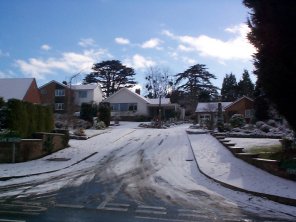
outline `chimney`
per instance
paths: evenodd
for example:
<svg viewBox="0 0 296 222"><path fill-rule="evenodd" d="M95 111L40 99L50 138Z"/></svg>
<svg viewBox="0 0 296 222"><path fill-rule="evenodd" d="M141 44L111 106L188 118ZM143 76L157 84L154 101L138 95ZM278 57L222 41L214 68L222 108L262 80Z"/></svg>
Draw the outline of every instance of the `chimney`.
<svg viewBox="0 0 296 222"><path fill-rule="evenodd" d="M139 96L140 94L140 90L141 92L140 88L136 89L135 90L135 94L136 92Z"/></svg>

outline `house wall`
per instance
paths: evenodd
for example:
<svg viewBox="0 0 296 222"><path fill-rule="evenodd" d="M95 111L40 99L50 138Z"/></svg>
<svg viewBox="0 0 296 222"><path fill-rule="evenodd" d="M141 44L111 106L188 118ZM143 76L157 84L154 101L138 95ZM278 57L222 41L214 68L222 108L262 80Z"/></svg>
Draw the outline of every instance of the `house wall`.
<svg viewBox="0 0 296 222"><path fill-rule="evenodd" d="M49 105L52 106L54 112L57 113L67 113L68 109L68 103L70 102L71 106L73 102L73 100L71 97L69 102L70 90L68 88L56 83L57 82L52 82L39 89L40 91L41 99L41 103L45 105ZM64 89L65 91L65 96L55 96L55 90L57 89ZM55 110L55 103L63 103L64 105L64 110Z"/></svg>
<svg viewBox="0 0 296 222"><path fill-rule="evenodd" d="M98 86L94 89L89 89L79 90L75 90L75 105L81 106L82 103L89 103L93 102L99 104L102 100L103 99L102 92L99 86ZM85 98L80 98L79 95L79 91L87 91L87 97Z"/></svg>
<svg viewBox="0 0 296 222"><path fill-rule="evenodd" d="M147 103L143 100L135 95L131 92L129 92L126 90L122 90L122 91L112 97L110 97L105 101L108 102L111 104L114 103L137 103L137 111L133 112L134 111L120 112L112 112L111 115L114 116L118 115L121 116L129 116L144 115L148 115L148 112Z"/></svg>
<svg viewBox="0 0 296 222"><path fill-rule="evenodd" d="M242 98L241 100L226 108L225 111L227 114L227 119L229 120L233 114L239 114L243 115L246 119L247 122L250 122L251 118L246 118L245 115L245 111L248 110L253 110L254 108L254 102L246 98Z"/></svg>
<svg viewBox="0 0 296 222"><path fill-rule="evenodd" d="M26 94L23 99L23 100L31 103L40 104L41 102L41 96L36 83L35 79L33 80Z"/></svg>
<svg viewBox="0 0 296 222"><path fill-rule="evenodd" d="M97 103L98 103L102 102L103 98L103 94L101 89L100 86L97 86L94 90L93 100Z"/></svg>
<svg viewBox="0 0 296 222"><path fill-rule="evenodd" d="M85 90L75 90L74 93L75 97L74 101L75 105L81 106L82 103L90 103L94 101L93 97L94 93L93 95L93 90L89 90L83 89ZM87 93L87 97L83 98L79 97L79 92L81 92L82 91L86 91Z"/></svg>

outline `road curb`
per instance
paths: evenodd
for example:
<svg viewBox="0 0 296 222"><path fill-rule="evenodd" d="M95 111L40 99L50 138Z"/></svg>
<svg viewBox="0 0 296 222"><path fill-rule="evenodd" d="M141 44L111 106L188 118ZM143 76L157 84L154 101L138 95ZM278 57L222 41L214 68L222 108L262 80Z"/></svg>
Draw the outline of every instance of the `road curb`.
<svg viewBox="0 0 296 222"><path fill-rule="evenodd" d="M218 183L224 187L237 191L243 192L254 195L259 197L268 199L279 203L292 206L296 206L296 199L288 198L275 195L268 194L252 191L251 191L238 187L232 185L221 181L214 178L210 176L201 170L201 168L200 168L197 160L189 137L188 134L186 134L188 139L190 148L192 152L194 160L198 169L203 175L217 183Z"/></svg>
<svg viewBox="0 0 296 222"><path fill-rule="evenodd" d="M1 177L0 176L0 181L6 181L11 179L26 178L24 177L36 176L40 175L45 174L56 172L61 170L66 169L80 163L81 162L89 158L98 153L99 152L95 152L91 154L76 162L70 165L60 169L49 171L43 172L32 174L23 175L17 176Z"/></svg>

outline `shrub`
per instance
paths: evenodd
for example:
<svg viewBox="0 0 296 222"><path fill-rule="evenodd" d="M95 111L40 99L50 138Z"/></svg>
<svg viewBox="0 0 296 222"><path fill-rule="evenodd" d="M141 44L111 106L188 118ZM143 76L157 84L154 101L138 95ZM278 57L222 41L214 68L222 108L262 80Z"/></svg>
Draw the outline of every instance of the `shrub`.
<svg viewBox="0 0 296 222"><path fill-rule="evenodd" d="M105 123L103 121L99 121L95 124L95 128L98 129L105 129L106 127Z"/></svg>
<svg viewBox="0 0 296 222"><path fill-rule="evenodd" d="M275 120L271 119L267 121L267 124L273 127L277 127L275 126L277 125Z"/></svg>
<svg viewBox="0 0 296 222"><path fill-rule="evenodd" d="M266 124L262 124L264 125L261 125L259 129L264 132L267 133L272 129L272 127Z"/></svg>
<svg viewBox="0 0 296 222"><path fill-rule="evenodd" d="M85 131L83 128L78 128L80 129L76 129L74 132L74 135L79 136L86 136Z"/></svg>
<svg viewBox="0 0 296 222"><path fill-rule="evenodd" d="M244 117L240 114L234 114L230 119L230 121L229 121L232 127L241 127L245 125L245 121Z"/></svg>
<svg viewBox="0 0 296 222"><path fill-rule="evenodd" d="M83 103L81 104L80 113L80 118L91 123L93 123L94 111L94 109L93 104L89 103Z"/></svg>
<svg viewBox="0 0 296 222"><path fill-rule="evenodd" d="M102 102L99 104L98 111L99 117L98 115L99 120L104 122L107 127L110 126L111 114L111 110L110 103L106 102Z"/></svg>
<svg viewBox="0 0 296 222"><path fill-rule="evenodd" d="M53 115L52 110L48 107L33 104L14 99L10 99L1 109L2 111L1 115L4 120L5 124L1 123L2 127L14 131L19 134L22 138L26 138L31 137L33 133L37 131L49 132L54 128L53 121Z"/></svg>

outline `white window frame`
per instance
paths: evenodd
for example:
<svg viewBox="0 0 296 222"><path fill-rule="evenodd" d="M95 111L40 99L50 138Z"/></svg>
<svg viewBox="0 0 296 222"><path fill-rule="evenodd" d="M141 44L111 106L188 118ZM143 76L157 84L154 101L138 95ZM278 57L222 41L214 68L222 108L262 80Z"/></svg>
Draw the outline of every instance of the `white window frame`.
<svg viewBox="0 0 296 222"><path fill-rule="evenodd" d="M58 97L65 96L65 89L55 89L55 96Z"/></svg>
<svg viewBox="0 0 296 222"><path fill-rule="evenodd" d="M60 110L64 110L64 103L55 103L55 110L58 110L56 111Z"/></svg>
<svg viewBox="0 0 296 222"><path fill-rule="evenodd" d="M246 109L245 112L245 118L252 118L253 116L253 109Z"/></svg>

